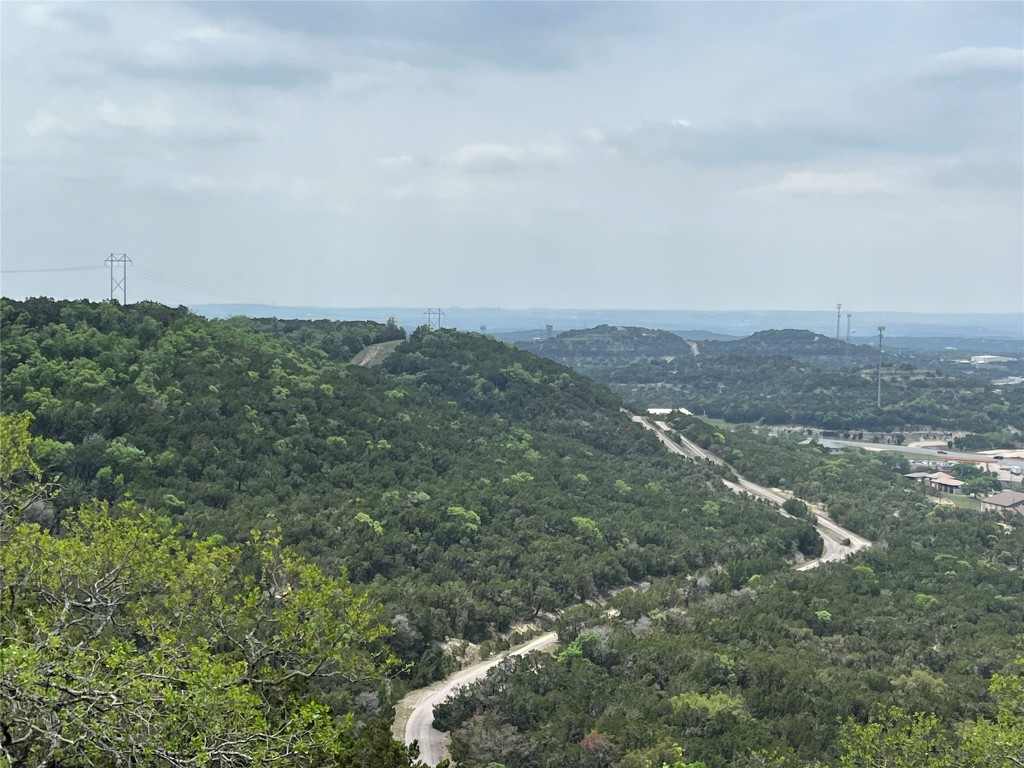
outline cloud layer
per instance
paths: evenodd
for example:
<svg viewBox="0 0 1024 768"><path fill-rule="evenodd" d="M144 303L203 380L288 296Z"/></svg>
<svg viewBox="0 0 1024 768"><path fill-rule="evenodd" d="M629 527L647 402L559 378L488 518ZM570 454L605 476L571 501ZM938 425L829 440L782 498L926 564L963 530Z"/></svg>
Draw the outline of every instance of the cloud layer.
<svg viewBox="0 0 1024 768"><path fill-rule="evenodd" d="M1024 301L1024 8L1008 3L934 4L288 3L100 4L2 3L2 252L4 269L100 263L109 251L124 251L153 272L261 301L295 305L528 306L809 309L834 304L927 311L1023 311ZM60 273L5 275L4 293L103 297L105 283L60 282ZM139 281L138 293L178 304L211 297ZM922 290L921 274L945 275Z"/></svg>

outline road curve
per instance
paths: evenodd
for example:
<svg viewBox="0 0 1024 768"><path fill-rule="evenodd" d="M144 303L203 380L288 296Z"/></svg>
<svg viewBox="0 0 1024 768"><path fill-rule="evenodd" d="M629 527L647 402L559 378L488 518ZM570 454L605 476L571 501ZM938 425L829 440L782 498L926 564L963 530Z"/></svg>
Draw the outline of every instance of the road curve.
<svg viewBox="0 0 1024 768"><path fill-rule="evenodd" d="M407 744L418 741L420 749L420 760L431 766L436 766L447 754L447 735L433 728L433 709L459 689L485 676L487 672L509 656L520 656L535 651L543 650L557 643L557 633L547 632L522 645L470 666L431 686L413 691L400 701L396 708L396 717L392 730L393 737Z"/></svg>
<svg viewBox="0 0 1024 768"><path fill-rule="evenodd" d="M858 550L871 546L871 542L844 528L828 517L822 509L812 504L808 504L816 518L816 529L823 542L823 556L799 565L796 570L804 571L813 569L825 563L841 560ZM672 452L686 457L707 460L720 465L725 464L721 458L703 449L682 435L675 432L678 442L668 434L672 430L667 423L660 421L653 423L645 417L630 414L632 420L655 432L661 442ZM723 480L724 484L735 492L746 492L765 499L780 506L793 495L787 491L767 488L752 482L737 474L737 482ZM780 514L791 516L780 508Z"/></svg>
<svg viewBox="0 0 1024 768"><path fill-rule="evenodd" d="M542 650L557 643L557 633L549 632L515 648L468 667L428 687L409 692L396 706L396 717L392 727L392 735L407 744L418 741L420 749L420 760L433 767L447 756L447 735L433 728L433 709L459 689L485 676L488 671L510 655L523 655L536 650ZM809 504L817 519L816 527L825 547L821 557L798 566L796 570L807 571L824 563L840 560L861 549L870 546L871 542L840 526L825 515L821 509ZM669 435L670 427L662 421L654 424L647 418L630 414L632 420L653 431L670 452L688 458L698 458L722 465L724 461L681 435L678 442ZM737 482L723 480L724 484L735 492L756 495L780 506L780 515L791 516L781 509L781 504L793 495L785 491L766 488L737 475Z"/></svg>

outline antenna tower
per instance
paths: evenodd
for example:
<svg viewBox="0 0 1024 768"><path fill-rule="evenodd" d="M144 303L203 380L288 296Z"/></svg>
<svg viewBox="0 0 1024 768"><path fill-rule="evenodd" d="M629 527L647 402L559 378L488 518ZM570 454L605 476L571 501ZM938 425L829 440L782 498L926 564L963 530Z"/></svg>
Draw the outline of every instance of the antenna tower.
<svg viewBox="0 0 1024 768"><path fill-rule="evenodd" d="M881 376L882 372L882 339L885 326L878 326L878 349L879 353L878 364L877 391L877 407L881 409L881 388L882 380Z"/></svg>
<svg viewBox="0 0 1024 768"><path fill-rule="evenodd" d="M427 325L429 330L436 330L442 328L442 320L445 313L439 308L437 309L427 309L424 313L427 318Z"/></svg>
<svg viewBox="0 0 1024 768"><path fill-rule="evenodd" d="M119 291L121 295L121 304L126 306L127 286L127 266L133 262L125 253L112 253L104 262L110 265L110 299L114 301ZM121 274L118 278L116 267L119 263L121 266Z"/></svg>

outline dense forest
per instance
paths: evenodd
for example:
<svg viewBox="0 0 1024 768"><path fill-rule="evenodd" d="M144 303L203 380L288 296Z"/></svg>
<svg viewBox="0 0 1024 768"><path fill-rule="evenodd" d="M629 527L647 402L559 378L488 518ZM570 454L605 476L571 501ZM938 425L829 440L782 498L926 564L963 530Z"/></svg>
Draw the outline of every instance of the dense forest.
<svg viewBox="0 0 1024 768"><path fill-rule="evenodd" d="M630 766L672 764L679 744L688 758L708 766L925 766L1012 766L1022 753L1024 702L1017 666L1024 629L1024 527L937 504L903 476L902 459L859 452L832 458L814 447L743 431L722 433L696 419L678 416L674 426L759 481L794 488L806 499L824 503L833 518L875 540L874 546L850 560L810 572L755 573L729 566L707 578L658 580L647 590L622 592L611 601L617 615L590 608L571 609L557 621L563 649L552 661L535 658L511 661L437 710L436 725L453 731L453 754L463 766ZM996 717L1002 702L1013 724L979 756L969 734ZM1000 699L1003 683L989 685L1009 675L1016 699Z"/></svg>
<svg viewBox="0 0 1024 768"><path fill-rule="evenodd" d="M628 401L647 407L684 407L693 412L735 423L794 424L832 430L959 430L985 436L975 442L984 447L1014 440L1012 431L1024 431L1024 386L997 387L984 378L939 370L886 353L882 360L882 409L877 408L877 351L804 331L764 331L740 340L695 342L692 347L668 332L603 326L585 331L568 332L555 339L521 345L608 384Z"/></svg>
<svg viewBox="0 0 1024 768"><path fill-rule="evenodd" d="M562 647L556 657L511 662L438 713L438 723L454 731L452 753L464 766L675 766L695 758L709 765L799 765L852 753L872 717L927 712L947 739L968 737L953 727L980 718L998 728L1024 616L1021 529L936 505L902 478L899 460L855 455L832 460L814 449L741 431L722 434L695 420L677 420L675 427L723 455L735 470L825 505L835 518L877 543L851 563L795 574L790 565L821 550L809 521L782 517L769 503L727 491L720 480L732 470L673 456L626 413L618 395L571 369L477 334L419 329L373 370L348 362L365 345L405 338L394 324L199 318L183 307L35 300L0 303L3 439L0 685L0 752L17 765L112 765L122 758L141 764L414 766L417 754L392 741L386 729L396 695L450 671L447 640L485 641L527 620L556 621ZM240 753L216 752L234 738ZM613 614L588 602L605 597Z"/></svg>

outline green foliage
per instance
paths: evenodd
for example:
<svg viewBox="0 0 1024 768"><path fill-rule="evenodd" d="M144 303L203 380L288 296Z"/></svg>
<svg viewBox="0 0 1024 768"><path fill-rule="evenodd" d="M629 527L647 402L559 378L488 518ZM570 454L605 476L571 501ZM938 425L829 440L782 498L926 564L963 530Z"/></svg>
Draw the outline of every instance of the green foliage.
<svg viewBox="0 0 1024 768"><path fill-rule="evenodd" d="M678 459L623 413L617 396L558 365L473 334L419 331L373 371L346 365L348 349L327 352L327 339L346 337L344 324L325 326L309 337L240 319L219 323L155 305L125 306L36 300L2 303L3 413L31 412L32 418L4 416L5 443L15 447L4 467L5 535L32 543L4 548L5 569L29 585L14 594L32 613L12 613L2 672L31 693L61 728L86 728L51 713L76 711L57 688L33 689L47 669L108 676L134 707L145 696L180 701L179 733L196 734L195 706L209 707L211 729L275 727L321 753L307 763L385 765L413 759L371 718L345 720L363 686L380 692L379 671L387 659L381 626L391 624L390 652L415 664L410 682L430 680L448 669L439 642L450 636L480 641L511 625L640 581L650 585L612 597L613 616L593 604L569 609L554 621L566 649L559 662L543 656L508 662L438 711L465 765L594 765L636 768L682 763L674 744L708 766L799 766L842 759L840 722L866 727L870 712L917 712L981 766L992 743L1011 755L1020 714L987 688L989 677L1011 690L1012 639L1024 633L1024 528L937 506L903 477L903 458L855 452L840 457L747 430L721 431L693 419L672 420L689 438L726 456L737 471L763 484L784 487L876 543L853 560L798 574L788 568L799 552L810 558L822 546L808 519L784 519L771 504L725 490L720 481L732 470ZM76 649L48 629L59 619L52 573L71 585L93 585L127 549L116 549L117 537L153 554L126 574L148 574L114 622L72 603L75 628L95 633L101 667L88 668ZM188 675L162 687L154 654L165 638ZM373 615L352 637L333 634L333 623ZM334 647L346 652L307 676L314 658ZM54 502L46 473L60 473L64 494ZM246 650L287 655L259 667ZM322 576L345 566L357 587ZM136 740L145 719L118 728ZM981 403L990 393L969 392L961 404ZM128 494L156 513L134 513ZM985 418L1006 421L1008 411L995 408ZM355 605L356 618L333 615ZM276 531L252 540L251 529ZM803 399L819 409L817 391Z"/></svg>
<svg viewBox="0 0 1024 768"><path fill-rule="evenodd" d="M801 500L796 498L789 498L781 505L784 510L795 517L813 520L814 516L807 504Z"/></svg>
<svg viewBox="0 0 1024 768"><path fill-rule="evenodd" d="M1024 582L1018 564L1024 553L1024 526L1004 528L973 513L937 506L916 486L903 479L900 460L868 453L830 457L808 446L736 430L726 438L743 452L743 471L794 489L876 542L851 560L804 573L760 568L742 560L692 579L655 581L645 592L625 590L610 601L617 618L589 606L568 611L556 623L564 649L557 662L524 661L450 705L448 727L459 733L457 714L485 713L493 722L510 724L556 765L579 760L578 740L595 731L610 743L609 765L624 768L672 763L668 745L685 743L688 754L714 768L741 766L804 768L818 760L821 766L936 765L1011 767L1004 757L1020 747L1021 690L1010 670L1017 651L1014 640L1024 634ZM714 444L713 427L679 418L691 439ZM701 510L707 523L718 511L719 499Z"/></svg>
<svg viewBox="0 0 1024 768"><path fill-rule="evenodd" d="M975 450L1001 447L1016 440L1013 430L1024 430L1024 389L1017 387L998 388L978 377L937 373L933 356L920 361L920 367L884 361L884 408L876 408L876 352L865 346L847 344L805 330L768 330L740 340L699 342L697 356L683 340L666 331L602 326L523 346L606 383L625 398L642 406L685 405L690 411L736 423L797 424L844 431L877 430L891 432L913 425L935 429L964 429L976 434L957 439L957 448Z"/></svg>
<svg viewBox="0 0 1024 768"><path fill-rule="evenodd" d="M260 764L354 766L377 748L352 731L352 718L333 711L317 697L323 685L356 691L375 684L396 662L380 643L390 630L379 621L380 607L356 592L344 577L331 578L281 545L279 536L254 533L246 553L212 539L181 539L167 520L128 503L88 503L67 519L59 536L18 518L20 494L44 488L33 468L25 417L3 416L4 539L0 552L0 592L5 597L0 629L0 754L8 764L26 766L202 765L245 766ZM413 756L399 748L385 765L410 765ZM249 576L241 566L247 559L255 568Z"/></svg>
<svg viewBox="0 0 1024 768"><path fill-rule="evenodd" d="M843 755L838 764L839 768L873 768L878 765L887 768L952 768L955 764L948 733L936 716L924 714L907 714L896 708L891 708L878 719L866 725L852 724L845 728L841 737Z"/></svg>
<svg viewBox="0 0 1024 768"><path fill-rule="evenodd" d="M347 365L355 347L381 338L372 327L342 323L232 319L213 321L156 305L113 305L33 300L0 303L4 412L30 410L34 434L48 441L47 467L62 475L63 494L52 506L57 523L93 496L116 506L130 495L140 504L168 516L185 531L241 545L252 528L280 527L283 541L331 573L344 565L354 582L366 585L400 627L390 642L414 684L444 671L440 644L450 636L479 642L511 625L635 581L694 572L750 557L762 573L784 566L806 544L803 526L781 519L764 505L726 492L711 469L671 458L659 443L621 412L621 401L608 390L557 365L476 334L418 331L376 369ZM704 515L704 501L714 501L714 512ZM572 518L592 521L582 531Z"/></svg>

